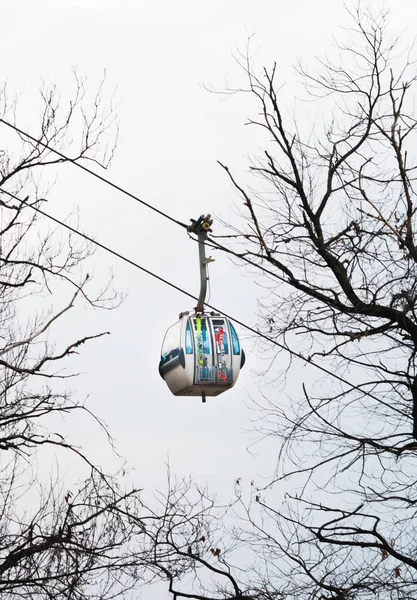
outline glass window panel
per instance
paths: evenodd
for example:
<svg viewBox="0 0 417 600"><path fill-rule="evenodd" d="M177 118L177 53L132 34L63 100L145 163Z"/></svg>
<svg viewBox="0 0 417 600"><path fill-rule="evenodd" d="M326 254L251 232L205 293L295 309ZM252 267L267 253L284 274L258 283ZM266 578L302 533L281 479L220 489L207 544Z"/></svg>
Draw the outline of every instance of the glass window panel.
<svg viewBox="0 0 417 600"><path fill-rule="evenodd" d="M213 326L216 345L218 354L220 352L226 355L229 354L229 345L227 329L224 319L213 319Z"/></svg>
<svg viewBox="0 0 417 600"><path fill-rule="evenodd" d="M210 335L207 326L207 318L196 317L193 321L194 327L195 348L196 354L196 364L197 368L206 368L209 364L209 358L211 351Z"/></svg>
<svg viewBox="0 0 417 600"><path fill-rule="evenodd" d="M189 321L187 321L186 328L185 342L186 348L186 354L191 354L193 353L192 342L191 329Z"/></svg>
<svg viewBox="0 0 417 600"><path fill-rule="evenodd" d="M231 323L229 323L230 327L231 335L232 346L233 350L233 354L236 355L240 354L240 346L238 337L236 331L234 327Z"/></svg>
<svg viewBox="0 0 417 600"><path fill-rule="evenodd" d="M176 323L167 330L163 343L162 348L162 353L161 351L162 356L167 355L175 348L178 348L180 343L180 337L181 323Z"/></svg>

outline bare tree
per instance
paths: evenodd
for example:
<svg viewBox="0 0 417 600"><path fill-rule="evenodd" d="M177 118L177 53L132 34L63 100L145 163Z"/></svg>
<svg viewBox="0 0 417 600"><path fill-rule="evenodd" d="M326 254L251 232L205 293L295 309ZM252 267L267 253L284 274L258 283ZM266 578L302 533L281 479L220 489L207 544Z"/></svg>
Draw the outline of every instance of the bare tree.
<svg viewBox="0 0 417 600"><path fill-rule="evenodd" d="M338 45L337 58L321 60L317 73L297 66L306 86L308 109L316 120L311 131L306 131L305 120L290 117L280 99L278 66L257 74L248 55L242 59L250 94L255 98L260 114L249 122L266 133L265 152L250 165L259 183L248 189L222 164L243 202L243 219L220 240L211 237L212 246L221 246L261 274L267 297L260 304L259 330L281 345L271 367L282 390L288 374L301 369L301 354L311 376L315 365L327 369L328 375L302 387L299 396L272 392L257 402L260 413L257 425L265 436L277 437L277 474L263 490L254 484L241 491L231 509L235 523L233 528L225 523L224 537L250 552L242 558L233 553L221 566L232 586L214 591L204 581L220 556L210 556L210 548L221 548L196 521L198 532L188 535L193 542L202 536L208 539L205 555L193 550L189 569L198 569L201 584L198 591L165 564L174 598L269 598L337 600L374 598L404 600L417 597L416 479L417 473L417 330L416 163L415 66L410 50L401 51L401 42L390 35L386 12L374 13L360 5L347 13L354 22L345 45ZM175 551L184 558L187 541L180 542L184 528L171 526L178 536ZM283 501L279 492L283 486L290 491ZM281 360L287 352L294 357L290 363ZM251 560L250 547L257 555Z"/></svg>
<svg viewBox="0 0 417 600"><path fill-rule="evenodd" d="M54 177L54 167L66 161L47 150L42 142L69 153L73 159L92 160L106 167L113 153L117 137L117 121L114 105L105 103L104 81L95 95L89 100L84 80L75 77L75 93L66 105L55 86L41 88L41 118L31 129L39 144L17 135L1 124L0 175L0 591L3 598L66 598L70 599L111 598L125 593L141 579L141 563L135 540L142 531L137 515L142 511L138 490L122 488L116 475L109 475L89 461L87 454L67 440L64 424L61 430L50 429L53 415L67 416L79 411L105 428L80 400L64 391L62 380L71 376L71 371L63 370L71 355L78 352L83 344L100 337L105 333L91 332L80 338L63 340L62 333L54 346L53 342L55 325L77 304L88 303L93 306L111 308L118 301L108 284L96 293L84 265L93 250L57 228L53 229L35 210L53 197L44 178L44 169ZM70 452L80 462L86 476L70 486L57 478L48 484L44 474L35 469L36 458L41 448L52 457L58 452ZM1 118L13 123L19 118L19 107L4 88L0 95ZM113 140L107 148L103 142Z"/></svg>

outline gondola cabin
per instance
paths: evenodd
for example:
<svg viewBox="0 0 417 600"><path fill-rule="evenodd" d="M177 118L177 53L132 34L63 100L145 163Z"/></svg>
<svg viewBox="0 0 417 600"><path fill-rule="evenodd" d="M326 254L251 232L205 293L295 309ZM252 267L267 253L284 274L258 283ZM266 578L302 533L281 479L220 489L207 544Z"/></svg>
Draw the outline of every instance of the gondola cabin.
<svg viewBox="0 0 417 600"><path fill-rule="evenodd" d="M239 338L233 325L229 319L219 314L197 314L181 313L179 321L169 328L162 343L161 358L159 366L159 372L173 394L177 396L201 396L204 402L206 396L217 396L233 386L245 361L245 355L240 346Z"/></svg>

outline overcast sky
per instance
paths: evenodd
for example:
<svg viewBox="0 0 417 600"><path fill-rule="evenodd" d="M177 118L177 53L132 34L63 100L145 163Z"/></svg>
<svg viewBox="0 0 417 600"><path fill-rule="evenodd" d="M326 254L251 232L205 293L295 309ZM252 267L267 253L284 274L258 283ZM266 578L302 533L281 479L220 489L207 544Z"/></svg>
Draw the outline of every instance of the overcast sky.
<svg viewBox="0 0 417 600"><path fill-rule="evenodd" d="M88 76L93 88L106 69L109 93L117 85L121 126L118 151L106 176L184 223L205 211L239 223L234 206L240 202L216 160L226 163L241 181L248 181L248 156L256 154L263 141L261 133L244 125L247 118L256 116L256 105L247 95L226 97L206 92L205 85L223 89L226 80L238 85L243 76L233 56L246 46L248 35L255 34L252 47L259 48L254 62L260 67L278 61L278 82L283 84L290 105L297 78L291 69L298 56L310 63L315 56L332 52L332 37L341 35L337 24L347 21L341 0L300 0L296 3L282 0L214 0L210 2L157 0L35 0L3 2L1 48L2 78L9 81L10 88L22 92L21 128L34 127L30 107L41 79L58 83L64 98L70 96L71 67ZM254 438L250 397L258 398L260 381L251 373L266 364L247 341L247 363L235 388L203 405L198 398L174 398L158 375L159 351L166 328L176 320L179 312L194 304L175 291L98 251L94 260L95 276L104 278L112 266L117 288L129 293L122 307L112 312L80 311L64 322L62 332L87 334L108 329L112 335L90 344L72 364L85 373L71 385L109 425L119 453L137 470L136 483L148 490L163 486L166 460L175 474L191 475L227 497L233 492L233 481L238 477L249 479L269 475L274 464L274 443L259 448L255 457L245 451ZM80 229L191 292L198 294L197 248L182 229L167 222L140 205L72 167L66 167L51 195L50 212L63 217L77 205L80 210ZM216 254L211 270L212 304L253 325L256 321L256 300L263 292L244 271L233 265L224 255ZM99 463L110 461L104 436L92 426L92 430L71 432ZM417 4L409 0L390 0L394 25L400 30L417 20ZM298 395L304 367L296 365L286 392L263 387L262 392L270 396Z"/></svg>

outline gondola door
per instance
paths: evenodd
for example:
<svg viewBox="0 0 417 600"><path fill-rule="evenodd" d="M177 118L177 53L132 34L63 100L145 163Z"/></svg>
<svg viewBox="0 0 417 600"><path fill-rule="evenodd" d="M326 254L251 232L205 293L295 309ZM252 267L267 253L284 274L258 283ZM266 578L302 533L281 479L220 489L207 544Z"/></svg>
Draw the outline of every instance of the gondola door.
<svg viewBox="0 0 417 600"><path fill-rule="evenodd" d="M220 385L233 385L233 379L232 356L230 345L229 331L227 321L226 319L219 316L210 318L211 331L213 342L213 360L215 371L216 382Z"/></svg>
<svg viewBox="0 0 417 600"><path fill-rule="evenodd" d="M212 384L216 382L215 375L215 370L213 366L213 343L209 327L209 321L207 317L203 316L197 316L192 318L192 328L194 333L195 351L195 365L194 384Z"/></svg>

